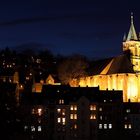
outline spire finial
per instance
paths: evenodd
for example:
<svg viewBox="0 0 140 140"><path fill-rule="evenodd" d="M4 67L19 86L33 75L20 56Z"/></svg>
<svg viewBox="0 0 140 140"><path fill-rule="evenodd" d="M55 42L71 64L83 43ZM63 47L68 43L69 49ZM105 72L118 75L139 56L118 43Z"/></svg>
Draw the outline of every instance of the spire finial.
<svg viewBox="0 0 140 140"><path fill-rule="evenodd" d="M138 40L138 39L135 29L133 21L133 12L131 12L131 23L129 31L127 38L127 41L134 40Z"/></svg>
<svg viewBox="0 0 140 140"><path fill-rule="evenodd" d="M131 23L133 23L133 12L131 12Z"/></svg>

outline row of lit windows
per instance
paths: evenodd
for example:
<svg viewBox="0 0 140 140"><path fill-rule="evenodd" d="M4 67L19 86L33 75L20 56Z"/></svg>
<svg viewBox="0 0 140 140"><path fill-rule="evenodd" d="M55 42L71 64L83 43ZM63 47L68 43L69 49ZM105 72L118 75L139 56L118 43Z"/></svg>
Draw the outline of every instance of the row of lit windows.
<svg viewBox="0 0 140 140"><path fill-rule="evenodd" d="M36 126L27 127L29 126L24 126L24 129L25 131L29 129L33 132L36 131L41 132L42 131L42 127L40 126L34 127Z"/></svg>
<svg viewBox="0 0 140 140"><path fill-rule="evenodd" d="M90 120L95 120L96 119L96 115L95 114L91 114L90 116Z"/></svg>
<svg viewBox="0 0 140 140"><path fill-rule="evenodd" d="M77 120L77 114L70 114L70 119Z"/></svg>
<svg viewBox="0 0 140 140"><path fill-rule="evenodd" d="M32 112L32 114L38 114L40 117L43 113L42 108L34 109L33 107Z"/></svg>
<svg viewBox="0 0 140 140"><path fill-rule="evenodd" d="M64 116L66 113L65 114L66 110L64 109L59 109L61 108L57 109L57 113L60 114Z"/></svg>
<svg viewBox="0 0 140 140"><path fill-rule="evenodd" d="M64 104L64 100L62 99L60 99L59 102L59 104Z"/></svg>
<svg viewBox="0 0 140 140"><path fill-rule="evenodd" d="M75 110L76 112L77 108L77 105L71 105L70 108L70 110Z"/></svg>
<svg viewBox="0 0 140 140"><path fill-rule="evenodd" d="M132 129L132 125L130 124L125 124L124 127L124 129Z"/></svg>
<svg viewBox="0 0 140 140"><path fill-rule="evenodd" d="M34 109L33 107L32 112L32 114L38 114L40 117L43 113L43 112L42 108ZM66 113L66 111L67 110L58 108L57 111L57 113L62 113L60 114L65 115ZM77 111L77 105L71 105L70 108L71 111ZM92 111L96 110L96 105L90 105L90 110ZM62 104L65 102L62 100L60 100L61 104ZM99 108L99 111L102 111L102 108Z"/></svg>
<svg viewBox="0 0 140 140"><path fill-rule="evenodd" d="M112 129L112 124L99 124L99 129Z"/></svg>
<svg viewBox="0 0 140 140"><path fill-rule="evenodd" d="M77 114L70 114L70 119L73 120L77 120ZM63 124L65 122L65 118L63 117L59 117L57 122L60 123L62 122ZM96 119L96 115L95 114L91 114L90 116L90 120L95 120Z"/></svg>
<svg viewBox="0 0 140 140"><path fill-rule="evenodd" d="M57 117L57 122L63 125L67 124L66 123L66 118L62 117L64 118L59 117L58 119Z"/></svg>

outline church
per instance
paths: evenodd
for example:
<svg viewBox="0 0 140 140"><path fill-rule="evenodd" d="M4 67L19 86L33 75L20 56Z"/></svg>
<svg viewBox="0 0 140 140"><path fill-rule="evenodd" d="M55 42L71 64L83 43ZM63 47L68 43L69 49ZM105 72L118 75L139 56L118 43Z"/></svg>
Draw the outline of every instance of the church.
<svg viewBox="0 0 140 140"><path fill-rule="evenodd" d="M107 60L102 66L98 64L98 68L94 68L93 74L90 75L86 77L82 77L79 79L74 80L70 82L71 84L71 86L78 86L83 87L87 86L90 87L94 87L99 86L100 88L100 90L122 90L123 92L123 102L140 102L140 40L137 35L134 25L133 18L133 14L131 14L131 22L129 31L127 36L124 36L123 42L122 45L123 54L112 58ZM128 54L129 51L129 56Z"/></svg>

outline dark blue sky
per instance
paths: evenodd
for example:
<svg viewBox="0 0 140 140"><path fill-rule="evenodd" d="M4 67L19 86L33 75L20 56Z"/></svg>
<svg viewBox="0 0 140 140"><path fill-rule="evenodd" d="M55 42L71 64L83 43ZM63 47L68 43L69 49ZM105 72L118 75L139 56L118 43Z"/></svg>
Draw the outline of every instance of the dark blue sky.
<svg viewBox="0 0 140 140"><path fill-rule="evenodd" d="M134 14L135 28L136 26L137 31L140 31L140 10L138 1L132 0L134 1L124 0L121 3L121 0L101 0L91 0L93 1L85 0L22 0L5 0L4 2L0 2L0 48L4 48L7 46L19 50L25 48L31 48L35 50L43 49L47 48L51 50L54 54L58 54L69 55L73 53L79 53L88 56L92 58L96 57L97 58L113 56L117 55L121 53L122 39L125 32L127 33L129 29L130 21L130 12L132 11Z"/></svg>

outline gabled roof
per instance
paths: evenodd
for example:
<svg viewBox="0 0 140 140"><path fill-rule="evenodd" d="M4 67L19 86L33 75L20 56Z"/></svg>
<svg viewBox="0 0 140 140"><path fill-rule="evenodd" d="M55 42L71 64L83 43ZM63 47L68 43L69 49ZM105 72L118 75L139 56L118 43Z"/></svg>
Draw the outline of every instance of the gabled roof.
<svg viewBox="0 0 140 140"><path fill-rule="evenodd" d="M133 21L133 14L131 14L131 23L128 35L126 41L134 40L138 40L138 39L135 29Z"/></svg>
<svg viewBox="0 0 140 140"><path fill-rule="evenodd" d="M125 73L134 73L133 66L129 59L128 59L127 55L123 54L125 55L121 55L113 58L108 64L107 66L106 64L106 66L102 71L100 74L110 74Z"/></svg>
<svg viewBox="0 0 140 140"><path fill-rule="evenodd" d="M100 74L104 69L110 62L112 60L112 56L111 58L102 59L100 60L92 61L89 67L89 71L88 69L89 76L96 75Z"/></svg>

